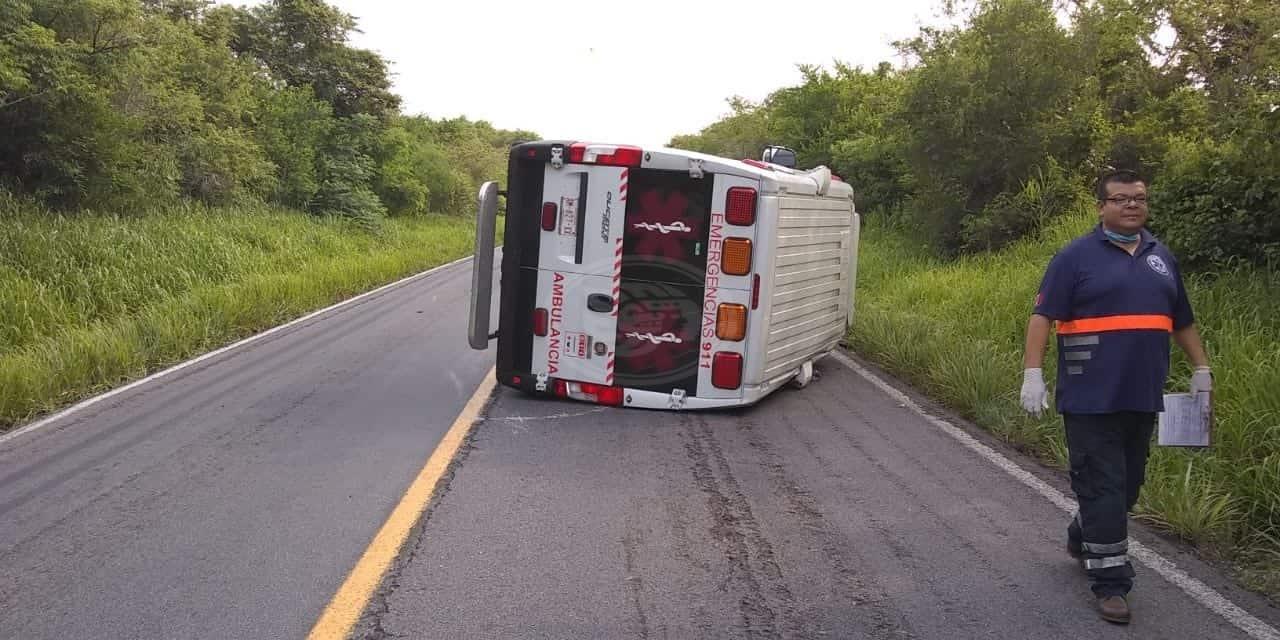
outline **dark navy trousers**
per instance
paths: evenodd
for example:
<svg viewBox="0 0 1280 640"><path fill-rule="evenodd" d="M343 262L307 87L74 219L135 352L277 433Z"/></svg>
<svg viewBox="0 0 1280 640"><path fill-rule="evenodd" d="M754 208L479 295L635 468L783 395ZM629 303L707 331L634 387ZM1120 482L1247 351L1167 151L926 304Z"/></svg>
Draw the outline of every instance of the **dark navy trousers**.
<svg viewBox="0 0 1280 640"><path fill-rule="evenodd" d="M1128 557L1127 516L1137 501L1144 479L1156 414L1141 412L1121 412L1108 414L1063 414L1070 465L1071 485L1080 507L1067 528L1070 541L1080 543L1084 553L1083 560L1092 591L1098 596L1125 595L1132 589L1134 572Z"/></svg>

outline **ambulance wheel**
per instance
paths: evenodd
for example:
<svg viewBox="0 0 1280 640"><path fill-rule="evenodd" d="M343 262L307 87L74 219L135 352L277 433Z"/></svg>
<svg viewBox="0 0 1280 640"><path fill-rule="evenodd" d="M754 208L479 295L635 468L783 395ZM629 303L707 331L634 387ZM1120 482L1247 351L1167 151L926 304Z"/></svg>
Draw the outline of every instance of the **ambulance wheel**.
<svg viewBox="0 0 1280 640"><path fill-rule="evenodd" d="M795 388L801 389L807 386L814 379L814 369L812 361L805 361L796 376L790 381L790 385Z"/></svg>

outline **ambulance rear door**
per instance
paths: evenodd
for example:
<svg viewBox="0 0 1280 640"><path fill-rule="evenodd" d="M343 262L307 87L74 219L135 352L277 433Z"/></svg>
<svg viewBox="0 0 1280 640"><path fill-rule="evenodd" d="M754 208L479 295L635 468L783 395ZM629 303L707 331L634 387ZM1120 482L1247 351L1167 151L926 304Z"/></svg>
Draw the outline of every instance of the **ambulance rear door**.
<svg viewBox="0 0 1280 640"><path fill-rule="evenodd" d="M608 385L615 385L616 339L621 289L623 222L626 207L629 167L567 163L561 166L545 165L544 179L532 364L533 374L544 373L552 378Z"/></svg>

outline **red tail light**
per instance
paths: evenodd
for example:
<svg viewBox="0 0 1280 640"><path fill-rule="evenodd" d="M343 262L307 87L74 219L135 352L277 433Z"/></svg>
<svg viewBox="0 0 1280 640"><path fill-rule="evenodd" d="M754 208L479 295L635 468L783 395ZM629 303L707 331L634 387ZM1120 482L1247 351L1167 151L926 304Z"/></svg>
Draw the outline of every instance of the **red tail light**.
<svg viewBox="0 0 1280 640"><path fill-rule="evenodd" d="M728 191L726 196L725 217L726 221L733 225L744 226L754 225L756 209L756 190L748 187L731 187Z"/></svg>
<svg viewBox="0 0 1280 640"><path fill-rule="evenodd" d="M537 336L546 336L548 331L548 325L549 315L547 309L543 308L536 308L533 313L533 333Z"/></svg>
<svg viewBox="0 0 1280 640"><path fill-rule="evenodd" d="M614 406L621 406L623 399L623 388L614 386L609 386L586 383L580 383L579 386L582 393L587 396L586 400L591 400L599 404Z"/></svg>
<svg viewBox="0 0 1280 640"><path fill-rule="evenodd" d="M544 202L542 207L541 222L541 228L545 231L551 231L555 229L558 210L556 203L550 202Z"/></svg>
<svg viewBox="0 0 1280 640"><path fill-rule="evenodd" d="M569 151L569 161L573 163L636 167L640 166L644 153L640 147L581 143L577 143L570 146Z"/></svg>
<svg viewBox="0 0 1280 640"><path fill-rule="evenodd" d="M566 381L558 379L554 380L554 391L557 396L562 397L568 397L568 385Z"/></svg>
<svg viewBox="0 0 1280 640"><path fill-rule="evenodd" d="M758 308L760 289L760 275L756 273L753 277L751 308L754 310Z"/></svg>
<svg viewBox="0 0 1280 640"><path fill-rule="evenodd" d="M608 387L596 396L599 403L611 406L622 406L624 397L624 390L620 387Z"/></svg>
<svg viewBox="0 0 1280 640"><path fill-rule="evenodd" d="M717 352L714 356L712 366L712 386L723 389L738 389L741 385L743 358L741 354L729 352Z"/></svg>

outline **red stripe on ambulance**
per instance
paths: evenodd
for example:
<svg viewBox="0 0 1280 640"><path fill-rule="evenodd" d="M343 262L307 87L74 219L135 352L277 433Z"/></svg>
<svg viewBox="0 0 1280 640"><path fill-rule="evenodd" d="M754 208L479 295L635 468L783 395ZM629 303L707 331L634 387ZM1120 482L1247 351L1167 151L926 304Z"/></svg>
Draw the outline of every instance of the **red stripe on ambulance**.
<svg viewBox="0 0 1280 640"><path fill-rule="evenodd" d="M621 301L620 294L621 270L623 251L623 238L619 237L616 242L612 289L614 304L611 315L615 320L615 328ZM610 351L607 356L606 375L606 384L613 386L616 362L615 351Z"/></svg>
<svg viewBox="0 0 1280 640"><path fill-rule="evenodd" d="M621 301L620 292L624 237L620 234L616 241L612 282L612 295L615 302L611 316L618 319ZM629 169L624 167L620 174L619 199L625 212L626 203L628 192ZM607 356L605 383L613 386L615 376L616 360L615 351L610 351Z"/></svg>

